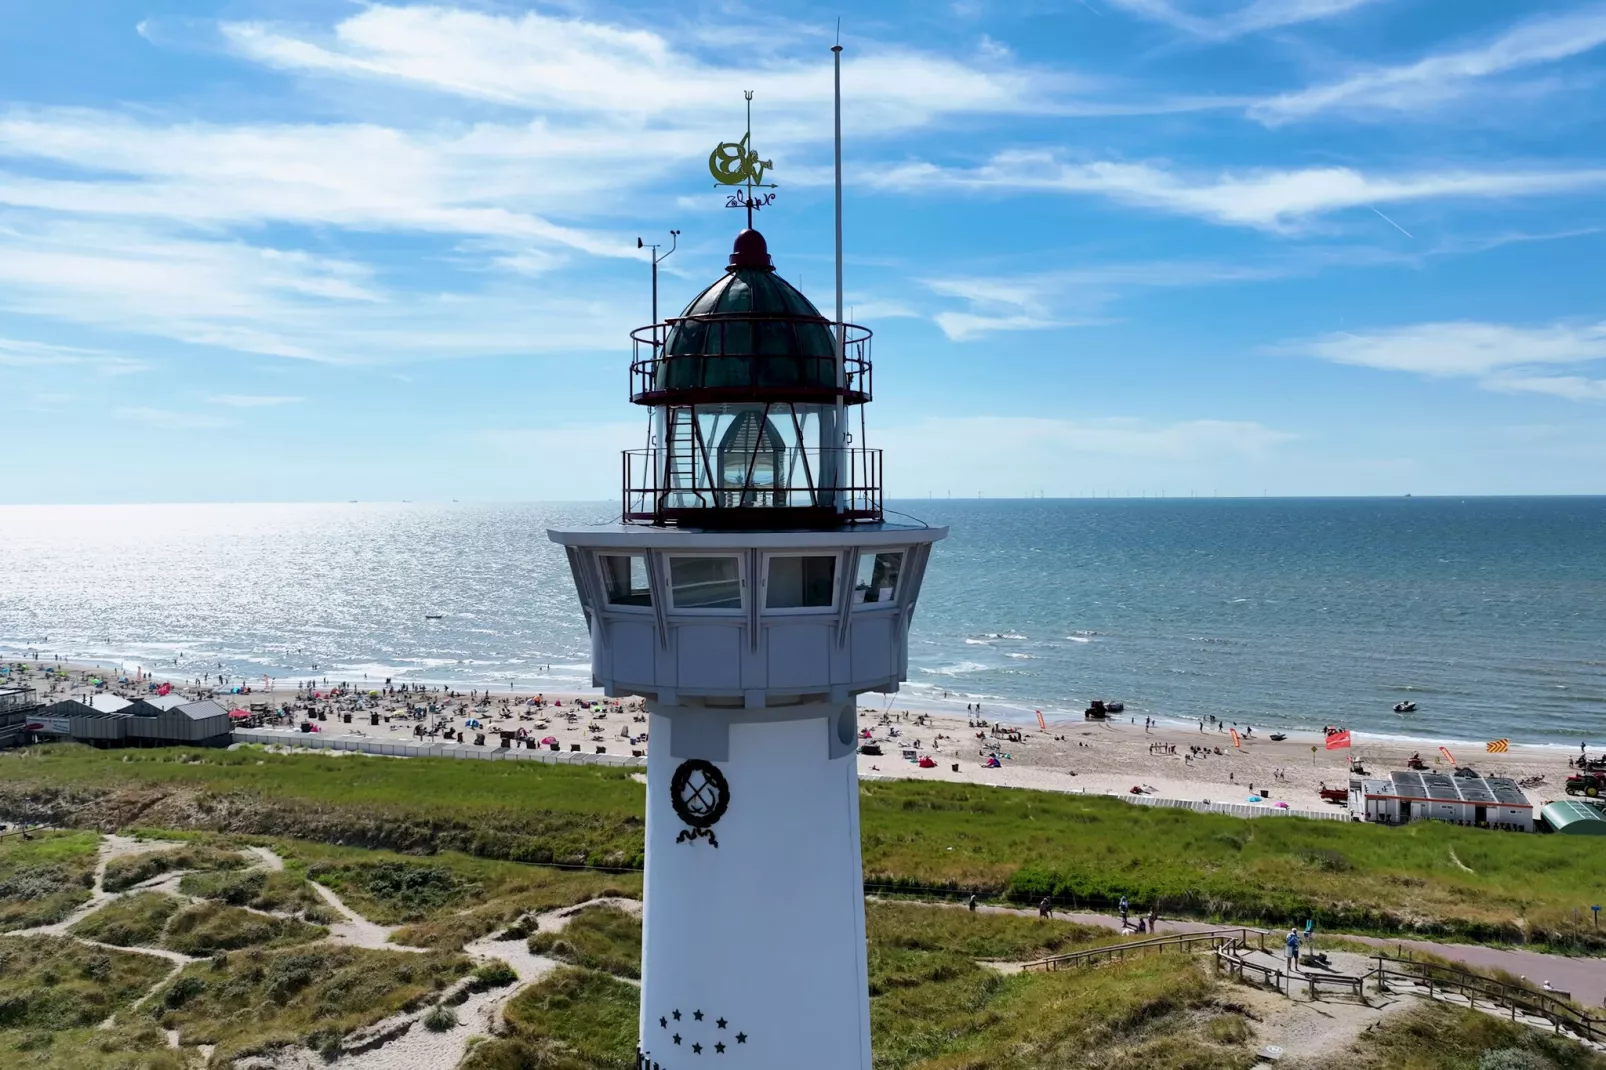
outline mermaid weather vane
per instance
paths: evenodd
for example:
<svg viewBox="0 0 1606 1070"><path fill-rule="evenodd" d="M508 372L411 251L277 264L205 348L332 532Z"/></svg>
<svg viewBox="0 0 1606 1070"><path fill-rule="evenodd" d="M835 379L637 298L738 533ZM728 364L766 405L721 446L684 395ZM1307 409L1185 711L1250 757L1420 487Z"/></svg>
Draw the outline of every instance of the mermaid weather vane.
<svg viewBox="0 0 1606 1070"><path fill-rule="evenodd" d="M766 173L773 165L770 160L759 160L759 154L751 148L751 103L754 94L752 90L746 90L743 95L747 103L747 129L741 141L720 143L709 156L709 170L720 186L744 186L744 189L727 197L725 207L747 209L747 228L751 230L753 212L774 202L775 193L771 192L754 195L754 189L775 190L777 184L763 182Z"/></svg>

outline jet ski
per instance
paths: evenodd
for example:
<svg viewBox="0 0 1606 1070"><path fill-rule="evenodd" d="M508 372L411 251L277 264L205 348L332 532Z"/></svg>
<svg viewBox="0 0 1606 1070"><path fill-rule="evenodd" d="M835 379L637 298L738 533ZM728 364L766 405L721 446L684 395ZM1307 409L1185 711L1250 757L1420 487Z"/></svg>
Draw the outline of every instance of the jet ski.
<svg viewBox="0 0 1606 1070"><path fill-rule="evenodd" d="M1410 701L1403 701L1395 703L1392 710L1397 713L1404 713L1415 712L1417 709L1417 703Z"/></svg>

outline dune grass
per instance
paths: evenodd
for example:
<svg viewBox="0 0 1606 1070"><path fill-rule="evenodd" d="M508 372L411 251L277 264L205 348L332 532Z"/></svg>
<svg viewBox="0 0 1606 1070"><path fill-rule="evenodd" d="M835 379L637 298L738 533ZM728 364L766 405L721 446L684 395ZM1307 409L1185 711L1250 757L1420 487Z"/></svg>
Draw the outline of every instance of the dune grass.
<svg viewBox="0 0 1606 1070"><path fill-rule="evenodd" d="M243 872L187 873L180 881L179 890L187 895L216 900L231 905L296 915L309 922L326 924L337 919L337 915L310 886L300 870L292 871L288 869L284 871L255 870Z"/></svg>
<svg viewBox="0 0 1606 1070"><path fill-rule="evenodd" d="M1108 907L1124 895L1140 908L1158 900L1165 913L1277 924L1314 917L1322 928L1380 932L1418 932L1515 941L1534 938L1600 948L1606 943L1571 912L1594 901L1606 876L1606 853L1579 849L1563 837L1500 833L1427 821L1402 828L1284 818L1244 819L1159 808L1136 807L1116 799L906 781L865 784L862 795L866 883L931 885L981 890L1025 903L1050 893L1066 905Z"/></svg>
<svg viewBox="0 0 1606 1070"><path fill-rule="evenodd" d="M100 908L76 923L68 930L71 934L95 941L126 947L161 947L163 934L168 920L183 907L183 902L175 897L157 892L141 892L125 896Z"/></svg>
<svg viewBox="0 0 1606 1070"><path fill-rule="evenodd" d="M170 964L154 956L89 947L64 936L32 936L0 939L0 1028L67 1029L96 1024L138 998L169 971Z"/></svg>
<svg viewBox="0 0 1606 1070"><path fill-rule="evenodd" d="M275 948L310 942L328 935L328 929L291 918L266 915L216 902L204 902L186 908L173 916L167 923L162 943L167 949L195 957L208 956L220 951L231 951L252 947Z"/></svg>
<svg viewBox="0 0 1606 1070"><path fill-rule="evenodd" d="M1428 822L1400 828L1282 818L1253 820L1131 805L1116 799L929 782L891 781L862 786L864 870L872 887L974 891L1027 903L1049 893L1062 904L1107 909L1124 894L1141 907L1158 900L1164 914L1281 925L1314 917L1322 928L1546 944L1598 951L1606 942L1588 924L1587 908L1606 879L1606 856L1563 837L1500 833ZM623 771L598 767L268 754L257 750L101 752L69 744L37 749L27 761L0 757L0 814L45 816L113 822L126 810L141 821L431 854L455 851L479 858L640 866L644 790ZM489 903L496 890L459 866L450 878L412 873L352 873L352 893L398 922L447 893Z"/></svg>
<svg viewBox="0 0 1606 1070"><path fill-rule="evenodd" d="M93 833L51 831L32 833L32 840L10 835L0 840L0 933L54 923L66 918L73 909L91 897L98 854L99 836Z"/></svg>
<svg viewBox="0 0 1606 1070"><path fill-rule="evenodd" d="M242 1054L266 1051L279 1046L304 1044L320 1052L334 1051L345 1034L405 1009L416 1009L471 969L463 955L378 951L344 946L318 945L313 947L236 952L188 967L164 991L160 1004L160 1025L178 1029L183 1044L218 1044L213 1061L219 1066Z"/></svg>
<svg viewBox="0 0 1606 1070"><path fill-rule="evenodd" d="M146 1021L115 1025L108 1029L88 1027L60 1030L0 1030L0 1065L10 1070L193 1070L194 1064L189 1053L169 1049L165 1035L154 1024Z"/></svg>
<svg viewBox="0 0 1606 1070"><path fill-rule="evenodd" d="M107 892L121 892L164 874L188 870L211 871L240 869L249 864L237 851L228 847L204 843L188 843L176 848L167 848L120 856L108 860L102 886Z"/></svg>
<svg viewBox="0 0 1606 1070"><path fill-rule="evenodd" d="M1426 1002L1385 1020L1345 1048L1291 1065L1288 1070L1606 1070L1606 1057L1590 1051L1574 1041L1467 1008L1434 1002Z"/></svg>
<svg viewBox="0 0 1606 1070"><path fill-rule="evenodd" d="M287 860L287 873L302 873L336 891L349 906L376 923L401 925L393 939L401 945L459 951L466 943L504 928L524 915L573 905L602 896L640 897L641 875L536 867L444 850L427 858L302 841L274 840L270 845Z"/></svg>
<svg viewBox="0 0 1606 1070"><path fill-rule="evenodd" d="M560 931L535 933L528 939L528 948L532 953L546 955L576 965L621 977L640 978L642 927L638 916L609 904L587 909L569 919Z"/></svg>
<svg viewBox="0 0 1606 1070"><path fill-rule="evenodd" d="M629 1070L635 1066L639 997L638 989L603 972L564 966L518 993L503 1009L509 1035L474 1047L461 1065L462 1070Z"/></svg>

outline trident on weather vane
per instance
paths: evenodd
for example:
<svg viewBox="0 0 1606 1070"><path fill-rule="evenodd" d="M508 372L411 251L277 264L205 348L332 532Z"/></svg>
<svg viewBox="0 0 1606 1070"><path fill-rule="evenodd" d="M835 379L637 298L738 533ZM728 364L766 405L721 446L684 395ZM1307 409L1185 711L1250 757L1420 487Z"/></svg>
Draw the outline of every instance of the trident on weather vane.
<svg viewBox="0 0 1606 1070"><path fill-rule="evenodd" d="M718 184L724 186L744 186L745 190L727 196L726 207L747 209L747 227L752 229L752 212L770 204L774 201L774 193L752 194L755 188L776 189L776 184L763 182L766 172L773 166L772 161L759 159L758 153L751 148L751 104L754 91L746 90L743 95L747 103L747 128L743 138L738 142L720 143L709 156L709 170Z"/></svg>

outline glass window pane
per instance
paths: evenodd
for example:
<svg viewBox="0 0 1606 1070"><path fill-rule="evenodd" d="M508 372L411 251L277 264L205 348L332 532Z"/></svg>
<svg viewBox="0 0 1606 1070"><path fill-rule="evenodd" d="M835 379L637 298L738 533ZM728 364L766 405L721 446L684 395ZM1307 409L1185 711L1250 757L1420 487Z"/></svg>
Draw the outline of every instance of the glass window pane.
<svg viewBox="0 0 1606 1070"><path fill-rule="evenodd" d="M610 604L619 605L648 606L652 605L650 587L647 576L645 560L641 555L601 555L600 560L604 577L607 599Z"/></svg>
<svg viewBox="0 0 1606 1070"><path fill-rule="evenodd" d="M734 557L672 557L670 564L672 596L673 605L678 609L740 609L742 604L738 558Z"/></svg>
<svg viewBox="0 0 1606 1070"><path fill-rule="evenodd" d="M860 603L890 603L895 596L904 555L902 551L861 554L855 591L855 600Z"/></svg>
<svg viewBox="0 0 1606 1070"><path fill-rule="evenodd" d="M812 555L808 556L773 557L769 560L766 594L766 609L807 608L829 608L833 603L836 555Z"/></svg>

